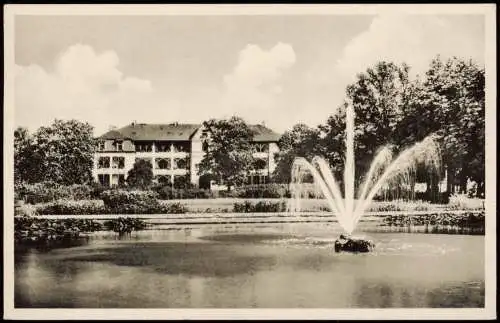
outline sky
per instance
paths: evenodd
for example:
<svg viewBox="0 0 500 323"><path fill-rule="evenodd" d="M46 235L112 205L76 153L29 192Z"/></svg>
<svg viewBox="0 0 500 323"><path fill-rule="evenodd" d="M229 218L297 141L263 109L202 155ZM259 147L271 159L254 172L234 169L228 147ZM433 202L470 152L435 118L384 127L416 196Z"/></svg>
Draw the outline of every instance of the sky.
<svg viewBox="0 0 500 323"><path fill-rule="evenodd" d="M133 121L147 123L199 123L211 118L225 118L235 115L243 118L249 123L262 123L278 132L283 132L300 122L315 126L326 121L344 100L346 86L355 80L356 75L381 60L410 64L414 78L424 73L432 58L439 54L443 58L455 56L472 60L484 66L485 42L484 17L480 15L390 15L181 16L15 16L15 125L34 131L41 126L47 126L55 119L76 119L92 123L98 136L112 127L121 127Z"/></svg>

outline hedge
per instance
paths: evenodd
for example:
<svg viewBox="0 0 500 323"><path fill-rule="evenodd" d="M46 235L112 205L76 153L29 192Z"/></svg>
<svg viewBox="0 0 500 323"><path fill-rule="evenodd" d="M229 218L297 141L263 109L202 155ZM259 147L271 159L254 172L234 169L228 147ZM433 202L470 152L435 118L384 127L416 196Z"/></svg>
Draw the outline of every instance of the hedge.
<svg viewBox="0 0 500 323"><path fill-rule="evenodd" d="M111 214L110 210L104 206L100 200L73 201L71 200L58 200L49 203L37 206L36 213L42 215L86 215Z"/></svg>
<svg viewBox="0 0 500 323"><path fill-rule="evenodd" d="M255 203L248 201L240 203L234 203L233 211L237 213L242 213L265 212L283 212L287 210L287 204L285 201L275 202L266 201L262 201Z"/></svg>
<svg viewBox="0 0 500 323"><path fill-rule="evenodd" d="M29 184L24 183L22 184L16 185L15 189L17 198L26 202L26 203L33 204L45 203L61 199L84 200L92 198L92 192L93 188L89 185L77 184L67 186L49 182L41 182L43 183Z"/></svg>
<svg viewBox="0 0 500 323"><path fill-rule="evenodd" d="M119 205L113 206L108 203L115 203L123 198L120 194L114 193L112 198L110 198L113 202L108 201L107 205L98 200L78 201L64 200L60 200L37 206L36 213L42 215L88 215L111 214L178 214L187 212L187 208L182 203L175 203L161 204L156 200L149 205L146 204L146 200L136 200L134 204L130 202ZM133 198L137 199L137 196Z"/></svg>
<svg viewBox="0 0 500 323"><path fill-rule="evenodd" d="M449 213L445 212L439 213L432 213L420 215L391 215L384 218L384 222L389 225L395 226L418 225L448 225L462 227L466 227L484 228L485 222L485 211L476 213L472 212L456 213Z"/></svg>

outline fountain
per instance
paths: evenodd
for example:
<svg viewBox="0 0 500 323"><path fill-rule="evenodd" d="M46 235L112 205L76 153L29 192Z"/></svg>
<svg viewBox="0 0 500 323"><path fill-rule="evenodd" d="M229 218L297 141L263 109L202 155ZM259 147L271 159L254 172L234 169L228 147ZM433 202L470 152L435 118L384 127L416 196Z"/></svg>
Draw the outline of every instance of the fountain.
<svg viewBox="0 0 500 323"><path fill-rule="evenodd" d="M351 235L376 194L383 190L388 190L395 185L406 185L415 177L417 164L436 169L440 168L440 151L435 136L431 135L402 152L393 160L392 148L388 145L378 151L361 185L356 198L355 190L354 124L355 114L352 104L346 106L346 148L344 174L344 196L342 196L339 186L332 173L327 161L317 155L310 163L303 157L296 158L292 166L291 187L292 195L291 212L300 211L300 204L304 191L303 179L305 174L311 174L316 188L322 192L344 233L335 243L335 251L344 251L367 252L374 248L374 243L368 240L353 238Z"/></svg>

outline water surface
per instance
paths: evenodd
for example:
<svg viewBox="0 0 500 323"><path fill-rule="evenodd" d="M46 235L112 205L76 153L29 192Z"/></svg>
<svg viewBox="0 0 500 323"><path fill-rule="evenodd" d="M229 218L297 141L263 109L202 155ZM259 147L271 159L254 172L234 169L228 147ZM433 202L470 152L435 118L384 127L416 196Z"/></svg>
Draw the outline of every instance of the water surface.
<svg viewBox="0 0 500 323"><path fill-rule="evenodd" d="M368 254L333 253L333 242L338 235L333 224L300 224L251 225L209 225L173 230L148 230L121 237L111 232L96 233L80 245L43 251L31 250L16 253L15 270L15 307L86 308L315 308L399 308L422 307L484 307L484 236L381 232L359 233L373 239L377 246L375 252Z"/></svg>

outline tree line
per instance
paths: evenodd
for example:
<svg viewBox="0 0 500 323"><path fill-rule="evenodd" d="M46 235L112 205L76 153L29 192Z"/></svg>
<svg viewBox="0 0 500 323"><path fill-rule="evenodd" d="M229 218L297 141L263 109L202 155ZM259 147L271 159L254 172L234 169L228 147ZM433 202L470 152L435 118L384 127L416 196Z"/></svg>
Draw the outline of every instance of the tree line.
<svg viewBox="0 0 500 323"><path fill-rule="evenodd" d="M485 71L475 63L454 57L445 61L438 56L432 61L424 76L413 80L409 78L410 67L404 64L398 65L391 62L380 62L363 73L358 74L355 82L347 87L345 104L352 104L356 113L355 134L356 174L365 174L378 148L391 143L396 153L434 133L442 150L443 173L435 175L434 181L429 175L420 176L420 181L428 182L430 189L436 189L437 179L442 179L445 171L448 179L448 192L453 193L456 187L465 192L468 179L477 183L477 195L484 196L485 166ZM325 156L329 162L337 178L341 178L343 169L345 145L345 109L343 105L325 123L314 127L299 123L280 138L280 150L275 180L286 182L290 180L290 168L295 157L302 156L310 159L316 155Z"/></svg>
<svg viewBox="0 0 500 323"><path fill-rule="evenodd" d="M456 186L464 192L468 179L477 182L477 195L484 195L485 167L485 70L474 62L456 58L443 61L438 55L431 63L426 73L421 77L410 79L408 65L382 61L356 76L355 81L347 87L345 103L322 124L314 127L299 123L284 133L278 143L280 151L276 156L277 167L271 178L273 182L288 183L293 160L298 156L311 160L316 154L326 158L337 178L341 178L344 164L345 139L345 104L352 104L356 114L355 128L356 133L355 142L356 174L365 174L378 148L390 143L397 152L421 140L431 134L435 134L442 148L442 158L449 184L448 191L452 193ZM33 183L49 181L67 185L91 183L94 154L97 142L90 124L74 120L55 120L50 127L41 127L31 135L25 128L16 128L14 135L14 175L16 183ZM205 153L197 171L202 177L224 181L229 187L244 184L248 170L255 169L254 148L251 143L253 136L251 129L241 118L233 117L225 120L212 119L204 122L202 138ZM152 180L152 170L146 165L136 165L132 171L134 184L146 185ZM419 179L435 186L437 182L425 174ZM443 177L442 173L434 176L439 179Z"/></svg>

